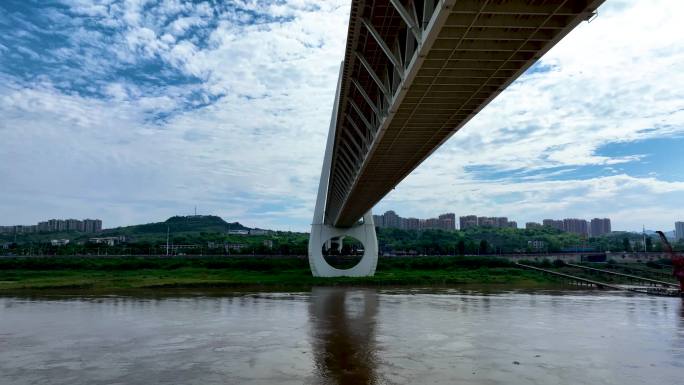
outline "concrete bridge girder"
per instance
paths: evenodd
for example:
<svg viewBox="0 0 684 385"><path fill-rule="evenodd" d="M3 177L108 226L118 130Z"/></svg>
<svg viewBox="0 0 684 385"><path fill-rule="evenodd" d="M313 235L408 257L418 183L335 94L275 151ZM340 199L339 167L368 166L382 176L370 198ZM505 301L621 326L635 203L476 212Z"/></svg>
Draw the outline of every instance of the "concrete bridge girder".
<svg viewBox="0 0 684 385"><path fill-rule="evenodd" d="M466 0L377 0L373 2L354 0L352 4L339 105L336 136L326 211L327 218L336 226L350 226L372 207L511 83L576 26L593 15L603 0L542 0L531 2L527 0L488 1ZM344 170L344 162L338 154L346 145L355 149L350 152L352 170Z"/></svg>

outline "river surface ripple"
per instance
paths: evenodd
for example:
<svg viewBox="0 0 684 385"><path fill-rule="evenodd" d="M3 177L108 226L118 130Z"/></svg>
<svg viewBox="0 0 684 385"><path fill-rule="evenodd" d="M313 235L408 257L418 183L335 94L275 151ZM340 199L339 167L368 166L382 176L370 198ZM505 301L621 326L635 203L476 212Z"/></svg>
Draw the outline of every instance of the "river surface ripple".
<svg viewBox="0 0 684 385"><path fill-rule="evenodd" d="M147 297L125 296L97 297L0 297L0 384L35 384L303 384L621 384L684 384L684 309L681 299L577 292L490 292L449 290L433 291L411 290L396 291L352 288L316 288L304 293L193 294Z"/></svg>

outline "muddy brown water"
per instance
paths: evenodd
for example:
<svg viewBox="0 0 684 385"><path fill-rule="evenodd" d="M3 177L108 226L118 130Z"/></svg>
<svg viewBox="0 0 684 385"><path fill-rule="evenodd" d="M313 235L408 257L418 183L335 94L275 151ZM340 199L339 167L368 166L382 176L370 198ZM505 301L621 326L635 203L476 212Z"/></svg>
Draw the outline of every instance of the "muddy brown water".
<svg viewBox="0 0 684 385"><path fill-rule="evenodd" d="M619 293L544 291L507 292L444 290L385 290L350 288L316 288L304 293L176 293L166 296L0 296L0 384L280 384L615 384L684 384L684 310L682 299L626 295Z"/></svg>

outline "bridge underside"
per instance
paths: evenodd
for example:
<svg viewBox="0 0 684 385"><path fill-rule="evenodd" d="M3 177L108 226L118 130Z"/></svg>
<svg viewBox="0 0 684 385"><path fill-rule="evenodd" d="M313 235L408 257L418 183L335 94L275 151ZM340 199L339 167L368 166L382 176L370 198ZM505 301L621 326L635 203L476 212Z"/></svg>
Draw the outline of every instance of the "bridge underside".
<svg viewBox="0 0 684 385"><path fill-rule="evenodd" d="M434 151L579 23L590 18L603 0L498 0L486 1L464 0L379 0L373 1L353 0L352 5L346 51L341 76L334 142L325 209L325 223L339 227L350 227Z"/></svg>

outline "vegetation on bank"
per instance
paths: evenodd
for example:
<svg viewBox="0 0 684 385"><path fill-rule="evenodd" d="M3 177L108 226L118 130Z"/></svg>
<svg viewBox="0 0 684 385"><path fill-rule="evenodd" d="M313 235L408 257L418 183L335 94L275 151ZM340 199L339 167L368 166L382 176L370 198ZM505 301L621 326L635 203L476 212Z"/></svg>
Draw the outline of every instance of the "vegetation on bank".
<svg viewBox="0 0 684 385"><path fill-rule="evenodd" d="M305 255L308 244L308 234L285 231L270 231L260 235L238 235L230 232L255 230L244 226L238 222L229 223L216 216L176 216L162 222L106 229L98 233L85 233L73 231L18 234L0 234L0 245L7 245L6 249L0 248L0 255L159 255L166 255L167 240L172 248L171 253L180 253L188 255L232 255L236 254L249 255L254 254ZM117 241L115 245L92 242L91 238L106 238L108 237L122 238L123 242ZM63 240L69 240L69 244L57 246L51 244L51 240ZM177 248L178 245L192 246L193 248Z"/></svg>
<svg viewBox="0 0 684 385"><path fill-rule="evenodd" d="M87 234L75 232L21 234L0 234L0 255L166 255L167 234L173 253L188 255L307 255L308 233L276 231L247 235L233 234L234 230L251 230L237 222L229 223L216 216L190 216L186 217L173 217L164 222L108 229L96 234ZM376 229L381 254L414 255L479 255L509 253L548 253L568 251L610 251L614 252L633 251L661 251L662 247L657 237L647 237L644 245L642 234L618 232L594 238L588 238L546 227L530 229L477 227L459 231L425 230ZM125 241L112 246L91 241L95 237L123 237ZM50 245L52 239L68 239L70 244L62 246ZM684 250L684 243L674 244L675 249Z"/></svg>
<svg viewBox="0 0 684 385"><path fill-rule="evenodd" d="M253 258L94 258L52 257L48 258L0 258L0 291L37 290L86 289L90 291L104 291L132 289L185 288L245 288L256 287L279 288L302 288L319 285L398 286L402 285L425 286L475 284L526 285L537 286L556 282L554 278L534 272L516 268L510 261L489 257L433 257L411 258L381 258L375 277L351 278L312 278L307 260L298 258L257 259Z"/></svg>
<svg viewBox="0 0 684 385"><path fill-rule="evenodd" d="M623 232L615 232L598 237L584 237L578 234L571 233L548 227L543 227L528 229L481 227L474 227L463 230L455 231L429 230L423 231L382 228L378 232L378 239L382 250L386 252L410 252L423 255L463 255L516 253L591 251L631 252L644 250L644 246L647 251L663 251L659 238L647 236L645 242L642 234ZM675 249L684 250L684 243L680 242L674 245Z"/></svg>

